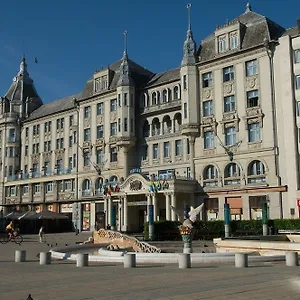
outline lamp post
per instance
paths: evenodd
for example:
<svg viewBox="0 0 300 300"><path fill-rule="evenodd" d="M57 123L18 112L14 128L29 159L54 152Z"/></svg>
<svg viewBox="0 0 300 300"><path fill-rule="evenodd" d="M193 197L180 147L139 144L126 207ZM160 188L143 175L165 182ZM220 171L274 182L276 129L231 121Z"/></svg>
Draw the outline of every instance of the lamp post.
<svg viewBox="0 0 300 300"><path fill-rule="evenodd" d="M265 38L264 41L264 46L266 50L269 59L270 77L271 96L272 116L274 144L275 158L275 174L278 180L278 185L281 186L282 182L280 174L279 161L278 135L277 121L276 104L275 93L274 70L274 55L278 42L276 41ZM279 192L280 217L282 220L283 216L283 205L282 192Z"/></svg>
<svg viewBox="0 0 300 300"><path fill-rule="evenodd" d="M80 110L79 103L76 98L73 98L74 108L75 106L77 117L76 115L77 118L76 123L77 121L76 132L76 136L73 137L74 138L76 137L76 169L75 188L75 212L74 225L76 234L78 234L80 230L81 226L80 225L79 206L78 200L79 194L79 161L78 157L79 151L79 140L78 142L79 136L79 114Z"/></svg>

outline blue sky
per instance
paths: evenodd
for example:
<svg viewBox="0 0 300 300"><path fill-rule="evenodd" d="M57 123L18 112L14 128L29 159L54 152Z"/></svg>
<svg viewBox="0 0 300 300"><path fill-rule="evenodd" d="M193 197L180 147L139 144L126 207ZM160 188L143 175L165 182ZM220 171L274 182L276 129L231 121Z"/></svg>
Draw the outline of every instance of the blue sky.
<svg viewBox="0 0 300 300"><path fill-rule="evenodd" d="M16 0L14 1L2 1L1 6L2 16L0 20L0 95L4 95L9 87L13 77L17 73L23 50L26 54L29 73L34 80L37 90L45 103L62 97L80 92L88 78L93 74L94 70L114 62L121 58L123 50L123 31L128 30L128 51L129 57L138 63L154 72L158 72L177 67L180 63L182 56L182 46L185 38L187 26L187 1L179 0L112 0L108 1L100 0L56 0L48 1L32 0L28 1ZM192 27L197 45L219 25L243 13L247 2L243 0L216 0L206 1L198 0L192 2ZM253 10L268 17L274 21L287 28L295 26L297 18L300 18L300 0L252 0L251 4ZM34 57L38 57L38 64L34 64Z"/></svg>

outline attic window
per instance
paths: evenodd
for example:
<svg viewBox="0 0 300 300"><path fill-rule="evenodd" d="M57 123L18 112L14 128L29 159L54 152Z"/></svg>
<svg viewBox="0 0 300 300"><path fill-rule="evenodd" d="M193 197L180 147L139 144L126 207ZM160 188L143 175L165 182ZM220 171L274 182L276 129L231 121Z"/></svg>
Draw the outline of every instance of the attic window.
<svg viewBox="0 0 300 300"><path fill-rule="evenodd" d="M100 92L100 91L108 89L108 77L106 76L101 76L103 77L99 77L94 80L94 91L96 92Z"/></svg>
<svg viewBox="0 0 300 300"><path fill-rule="evenodd" d="M219 37L218 38L218 52L221 53L225 52L226 50L226 36L221 36Z"/></svg>
<svg viewBox="0 0 300 300"><path fill-rule="evenodd" d="M233 32L231 33L230 34L230 49L233 50L238 48L238 36L237 32Z"/></svg>

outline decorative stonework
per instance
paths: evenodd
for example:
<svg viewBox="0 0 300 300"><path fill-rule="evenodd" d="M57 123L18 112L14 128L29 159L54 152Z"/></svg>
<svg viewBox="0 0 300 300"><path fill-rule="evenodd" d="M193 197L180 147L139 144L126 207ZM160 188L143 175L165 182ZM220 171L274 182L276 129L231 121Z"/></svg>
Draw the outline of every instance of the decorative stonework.
<svg viewBox="0 0 300 300"><path fill-rule="evenodd" d="M45 152L41 155L43 155L43 160L44 162L48 162L51 161L51 152Z"/></svg>
<svg viewBox="0 0 300 300"><path fill-rule="evenodd" d="M246 87L247 91L249 90L258 89L259 85L258 77L256 74L255 76L247 77L246 82Z"/></svg>
<svg viewBox="0 0 300 300"><path fill-rule="evenodd" d="M158 159L153 159L153 165L157 165L160 164L160 160Z"/></svg>
<svg viewBox="0 0 300 300"><path fill-rule="evenodd" d="M175 162L183 162L183 156L182 155L180 156L176 156L175 158Z"/></svg>
<svg viewBox="0 0 300 300"><path fill-rule="evenodd" d="M130 182L129 186L130 190L135 191L141 190L143 185L142 186L142 182L139 180L135 180L131 182Z"/></svg>
<svg viewBox="0 0 300 300"><path fill-rule="evenodd" d="M97 147L101 147L105 146L104 138L98 138L100 139L96 139L95 146Z"/></svg>
<svg viewBox="0 0 300 300"><path fill-rule="evenodd" d="M102 124L103 122L103 115L97 115L96 120L97 124Z"/></svg>
<svg viewBox="0 0 300 300"><path fill-rule="evenodd" d="M112 122L116 122L117 118L117 113L115 112L111 112L110 115L110 121Z"/></svg>
<svg viewBox="0 0 300 300"><path fill-rule="evenodd" d="M246 116L243 117L245 121L245 128L247 131L248 127L248 124L259 123L261 128L263 127L263 121L264 115L261 108L257 107L253 108L250 108L246 109Z"/></svg>
<svg viewBox="0 0 300 300"><path fill-rule="evenodd" d="M85 118L84 121L84 126L83 124L84 128L89 128L91 125L91 118Z"/></svg>
<svg viewBox="0 0 300 300"><path fill-rule="evenodd" d="M33 154L31 155L32 161L34 164L38 164L40 159L40 154Z"/></svg>
<svg viewBox="0 0 300 300"><path fill-rule="evenodd" d="M260 149L262 146L261 142L257 143L250 143L248 144L248 148L249 150L253 150Z"/></svg>
<svg viewBox="0 0 300 300"><path fill-rule="evenodd" d="M83 144L83 146L81 147L86 148L91 148L92 145L91 141L84 141Z"/></svg>
<svg viewBox="0 0 300 300"><path fill-rule="evenodd" d="M55 155L56 159L63 159L64 154L65 152L65 148L61 149L58 149L54 150Z"/></svg>
<svg viewBox="0 0 300 300"><path fill-rule="evenodd" d="M212 88L204 88L203 91L203 99L208 100L213 98L213 92Z"/></svg>
<svg viewBox="0 0 300 300"><path fill-rule="evenodd" d="M109 143L112 144L116 143L117 141L117 137L115 136L110 136L109 139Z"/></svg>
<svg viewBox="0 0 300 300"><path fill-rule="evenodd" d="M215 156L216 153L216 149L207 149L203 151L204 156Z"/></svg>
<svg viewBox="0 0 300 300"><path fill-rule="evenodd" d="M234 82L230 82L228 83L224 83L223 86L223 90L224 96L230 95L235 93L235 91Z"/></svg>
<svg viewBox="0 0 300 300"><path fill-rule="evenodd" d="M235 127L237 132L239 131L239 127L238 125L240 120L236 112L231 112L229 113L225 113L223 114L223 118L221 122L220 122L223 126L222 125L222 129L223 135L225 132L225 128Z"/></svg>
<svg viewBox="0 0 300 300"><path fill-rule="evenodd" d="M171 163L172 163L172 159L169 157L167 157L163 159L163 163L168 163L166 164Z"/></svg>
<svg viewBox="0 0 300 300"><path fill-rule="evenodd" d="M142 166L144 166L144 167L149 165L149 160L142 160Z"/></svg>

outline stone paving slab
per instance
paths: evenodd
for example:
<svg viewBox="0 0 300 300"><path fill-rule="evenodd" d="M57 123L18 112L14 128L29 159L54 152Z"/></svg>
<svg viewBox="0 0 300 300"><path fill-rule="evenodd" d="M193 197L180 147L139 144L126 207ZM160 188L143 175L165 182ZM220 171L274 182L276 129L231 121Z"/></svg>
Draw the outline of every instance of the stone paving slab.
<svg viewBox="0 0 300 300"><path fill-rule="evenodd" d="M248 268L238 269L233 266L227 265L218 266L214 265L195 265L190 269L178 269L178 265L143 265L133 269L124 269L121 264L101 264L93 263L87 268L77 268L74 262L68 261L55 261L50 265L40 266L38 261L37 252L50 250L48 245L38 243L36 237L28 237L21 247L11 243L0 246L0 268L1 272L0 289L0 299L25 300L30 292L34 300L46 300L50 299L69 300L94 300L99 299L116 300L120 299L129 300L148 300L152 299L163 300L180 300L186 298L191 300L202 299L295 299L300 300L300 267L286 267L284 262L252 264ZM15 249L26 249L30 262L18 263L13 263ZM70 243L79 236L62 236L60 238ZM53 243L60 240L58 236L51 237Z"/></svg>

